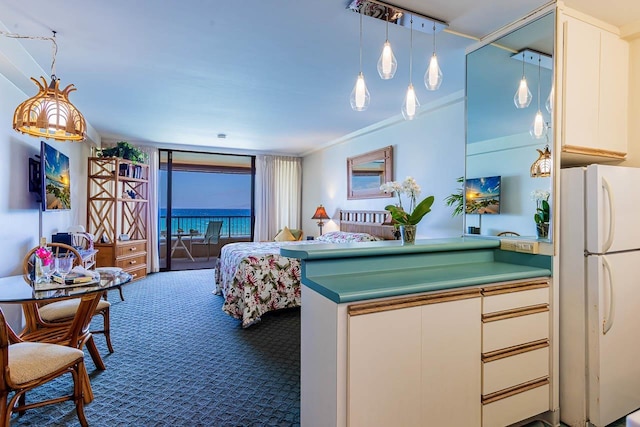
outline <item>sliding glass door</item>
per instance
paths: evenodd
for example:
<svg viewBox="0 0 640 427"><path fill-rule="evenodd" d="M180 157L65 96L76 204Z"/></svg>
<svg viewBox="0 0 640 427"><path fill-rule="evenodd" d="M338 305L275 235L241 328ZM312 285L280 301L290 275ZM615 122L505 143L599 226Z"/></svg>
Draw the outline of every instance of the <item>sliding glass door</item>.
<svg viewBox="0 0 640 427"><path fill-rule="evenodd" d="M254 229L254 200L255 160L253 156L230 155L170 150L160 150L159 193L159 249L161 270L175 270L209 268L214 268L222 245L236 241L252 241Z"/></svg>

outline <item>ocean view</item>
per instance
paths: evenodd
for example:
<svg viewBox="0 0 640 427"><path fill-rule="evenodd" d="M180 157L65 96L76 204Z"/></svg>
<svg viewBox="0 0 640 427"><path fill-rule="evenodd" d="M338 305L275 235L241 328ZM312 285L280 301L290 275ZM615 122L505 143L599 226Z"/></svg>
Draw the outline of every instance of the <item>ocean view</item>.
<svg viewBox="0 0 640 427"><path fill-rule="evenodd" d="M186 232L194 230L199 233L204 234L207 228L209 221L222 221L223 224L221 232L221 236L247 236L251 234L251 209L213 209L191 208L174 208L172 211L172 220L170 229L172 234L177 233L179 228ZM166 209L160 208L159 230L166 230Z"/></svg>

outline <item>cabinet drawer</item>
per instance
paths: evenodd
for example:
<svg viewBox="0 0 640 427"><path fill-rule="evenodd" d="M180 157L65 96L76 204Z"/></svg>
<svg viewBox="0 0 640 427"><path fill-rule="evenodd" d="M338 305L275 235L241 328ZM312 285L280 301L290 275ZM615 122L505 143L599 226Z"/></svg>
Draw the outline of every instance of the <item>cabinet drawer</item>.
<svg viewBox="0 0 640 427"><path fill-rule="evenodd" d="M543 288L533 289L500 294L487 296L483 297L483 314L513 309L517 308L549 303L549 290L548 286Z"/></svg>
<svg viewBox="0 0 640 427"><path fill-rule="evenodd" d="M120 258L116 260L116 266L122 268L126 270L130 268L134 268L140 265L145 265L147 256L146 253L141 253L135 256L124 258Z"/></svg>
<svg viewBox="0 0 640 427"><path fill-rule="evenodd" d="M146 273L147 273L146 269L146 265L142 265L134 268L126 269L127 272L133 276L132 280L137 280L146 277Z"/></svg>
<svg viewBox="0 0 640 427"><path fill-rule="evenodd" d="M549 335L549 314L547 307L546 311L539 312L534 314L520 315L499 320L487 321L483 318L483 345L482 352L484 353L544 339L548 339Z"/></svg>
<svg viewBox="0 0 640 427"><path fill-rule="evenodd" d="M484 405L483 404L482 427L503 427L536 415L537 415L550 409L550 390L548 382L545 384Z"/></svg>
<svg viewBox="0 0 640 427"><path fill-rule="evenodd" d="M549 348L547 343L547 347L540 348L483 363L483 395L489 394L521 384L540 378L549 376Z"/></svg>
<svg viewBox="0 0 640 427"><path fill-rule="evenodd" d="M129 256L139 252L146 252L146 241L132 241L134 242L124 243L118 244L116 250L116 258L124 256Z"/></svg>

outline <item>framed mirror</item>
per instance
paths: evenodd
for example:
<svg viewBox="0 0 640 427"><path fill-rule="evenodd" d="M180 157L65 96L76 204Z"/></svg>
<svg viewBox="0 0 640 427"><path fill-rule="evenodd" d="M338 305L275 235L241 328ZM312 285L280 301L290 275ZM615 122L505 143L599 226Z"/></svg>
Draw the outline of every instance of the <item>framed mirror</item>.
<svg viewBox="0 0 640 427"><path fill-rule="evenodd" d="M380 190L380 186L386 182L393 180L393 146L388 146L383 148L356 156L347 159L347 199L357 199L382 198L392 197L392 194L385 193Z"/></svg>
<svg viewBox="0 0 640 427"><path fill-rule="evenodd" d="M555 12L550 12L467 54L467 106L466 110L467 120L464 233L488 236L520 236L524 238L551 241L552 236L543 232L554 228L549 226L549 205L553 206L553 172L543 173L533 164L545 153L549 153L548 166L550 170L554 154L553 147L552 116L554 96L552 90L554 75L553 71ZM522 78L526 78L530 98L526 106L527 91L519 91ZM534 129L535 118L540 111L543 121ZM538 227L538 221L545 218L546 227ZM540 214L539 209L547 209L547 215ZM536 199L546 198L546 206ZM468 209L479 205L483 209ZM489 185L492 179L497 185Z"/></svg>

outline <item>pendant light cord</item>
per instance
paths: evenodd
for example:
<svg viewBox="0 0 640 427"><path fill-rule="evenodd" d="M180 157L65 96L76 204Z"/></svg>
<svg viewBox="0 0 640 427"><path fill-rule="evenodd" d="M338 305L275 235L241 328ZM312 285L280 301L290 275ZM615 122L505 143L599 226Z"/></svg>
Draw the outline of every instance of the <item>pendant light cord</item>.
<svg viewBox="0 0 640 427"><path fill-rule="evenodd" d="M410 22L410 68L409 66L410 74L410 84L412 84L412 56L413 36L412 26L413 22L413 15L411 15Z"/></svg>
<svg viewBox="0 0 640 427"><path fill-rule="evenodd" d="M522 77L524 80L525 76L525 54L523 51L522 57L523 55L522 65L522 69L523 69L522 73Z"/></svg>
<svg viewBox="0 0 640 427"><path fill-rule="evenodd" d="M539 57L538 76L538 88L537 92L538 100L538 111L540 111L540 91L541 73L541 56L539 53Z"/></svg>
<svg viewBox="0 0 640 427"><path fill-rule="evenodd" d="M56 58L58 47L55 39L56 31L52 31L53 33L53 37L26 36L18 34L6 32L0 30L0 35L2 35L11 38L19 39L40 40L50 41L52 44L52 54L51 73L51 77L54 78L55 76L55 68Z"/></svg>
<svg viewBox="0 0 640 427"><path fill-rule="evenodd" d="M362 75L362 42L363 38L362 27L362 13L360 13L360 31L359 35L360 39L360 50L359 54L360 60L360 72Z"/></svg>
<svg viewBox="0 0 640 427"><path fill-rule="evenodd" d="M386 9L385 18L386 16L385 22L386 20L386 40L388 43L388 38L389 20L389 16L388 9Z"/></svg>
<svg viewBox="0 0 640 427"><path fill-rule="evenodd" d="M435 20L433 23L433 54L437 53L436 52L436 29Z"/></svg>

